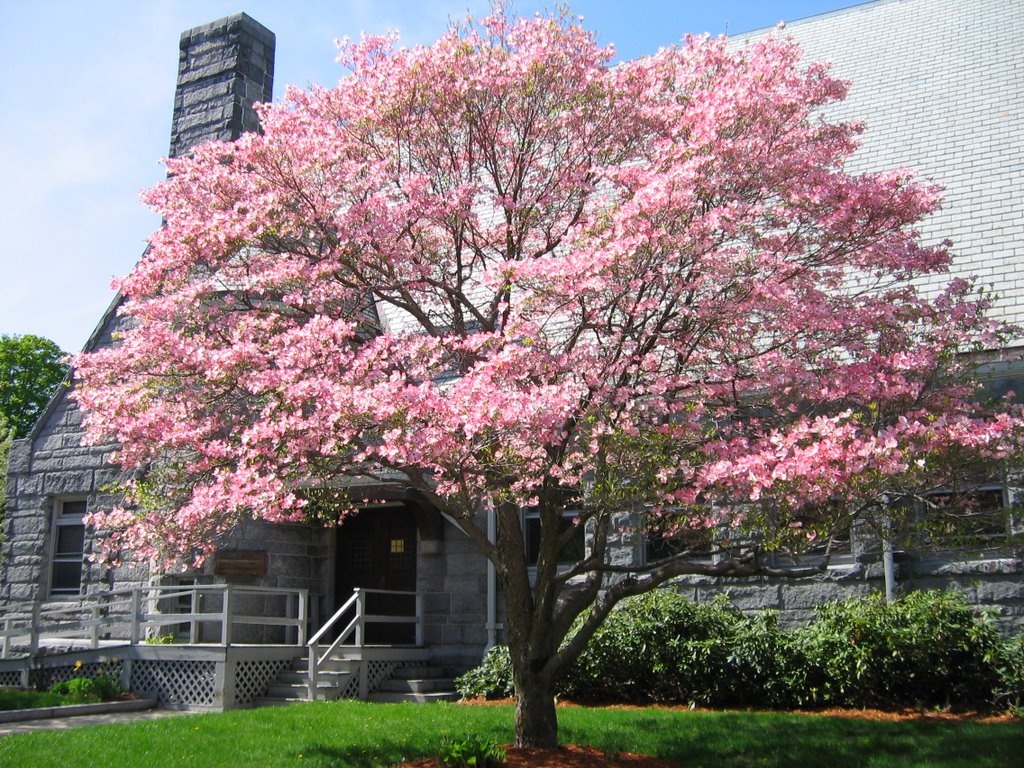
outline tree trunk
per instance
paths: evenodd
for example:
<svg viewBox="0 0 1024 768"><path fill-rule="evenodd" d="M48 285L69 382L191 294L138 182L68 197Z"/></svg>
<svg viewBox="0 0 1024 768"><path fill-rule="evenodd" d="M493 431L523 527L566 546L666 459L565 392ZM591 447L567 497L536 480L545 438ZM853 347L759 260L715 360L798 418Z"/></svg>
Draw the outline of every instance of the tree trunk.
<svg viewBox="0 0 1024 768"><path fill-rule="evenodd" d="M558 744L557 732L558 728L554 696L551 684L543 680L539 675L527 674L516 680L516 692L515 728L516 746L523 747L556 748Z"/></svg>

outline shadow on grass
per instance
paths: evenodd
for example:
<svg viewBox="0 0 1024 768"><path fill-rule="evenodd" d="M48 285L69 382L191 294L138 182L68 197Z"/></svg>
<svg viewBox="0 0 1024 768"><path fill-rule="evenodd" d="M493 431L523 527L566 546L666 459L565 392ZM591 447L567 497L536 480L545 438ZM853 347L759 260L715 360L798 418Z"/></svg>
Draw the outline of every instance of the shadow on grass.
<svg viewBox="0 0 1024 768"><path fill-rule="evenodd" d="M831 768L852 768L866 765L887 766L999 767L1018 764L1024 754L1024 721L999 723L905 721L891 722L795 715L774 715L681 713L669 720L639 712L624 712L601 729L595 729L591 711L568 710L560 714L562 741L584 740L607 751L636 751L636 744L645 744L647 753L671 760L691 768L702 766L727 766L791 767L795 765L827 765Z"/></svg>
<svg viewBox="0 0 1024 768"><path fill-rule="evenodd" d="M387 745L377 745L370 749L353 746L340 747L323 744L313 744L295 755L296 760L305 760L315 766L335 766L349 768L378 768L383 765L395 765L406 759L415 759L414 756L399 753L395 748Z"/></svg>

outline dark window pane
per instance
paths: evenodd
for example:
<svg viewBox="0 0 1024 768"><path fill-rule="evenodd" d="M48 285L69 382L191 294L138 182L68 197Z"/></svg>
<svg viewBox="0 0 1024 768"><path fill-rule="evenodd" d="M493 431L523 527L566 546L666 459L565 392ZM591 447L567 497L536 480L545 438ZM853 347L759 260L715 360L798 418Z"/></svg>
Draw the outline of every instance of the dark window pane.
<svg viewBox="0 0 1024 768"><path fill-rule="evenodd" d="M558 564L571 564L583 559L585 555L585 533L583 525L576 525L572 517L562 516L560 523L559 533L563 533L570 528L574 528L574 535L558 555ZM539 558L541 531L540 518L531 516L526 518L525 523L526 548L529 565L536 565Z"/></svg>
<svg viewBox="0 0 1024 768"><path fill-rule="evenodd" d="M60 561L53 564L53 578L51 592L62 594L76 594L80 593L82 563L78 561L68 562Z"/></svg>
<svg viewBox="0 0 1024 768"><path fill-rule="evenodd" d="M65 501L61 503L61 515L69 517L74 516L83 516L86 512L86 500L79 500L77 501Z"/></svg>
<svg viewBox="0 0 1024 768"><path fill-rule="evenodd" d="M55 556L74 556L81 557L84 550L84 540L85 530L83 525L60 525L58 527L56 549Z"/></svg>

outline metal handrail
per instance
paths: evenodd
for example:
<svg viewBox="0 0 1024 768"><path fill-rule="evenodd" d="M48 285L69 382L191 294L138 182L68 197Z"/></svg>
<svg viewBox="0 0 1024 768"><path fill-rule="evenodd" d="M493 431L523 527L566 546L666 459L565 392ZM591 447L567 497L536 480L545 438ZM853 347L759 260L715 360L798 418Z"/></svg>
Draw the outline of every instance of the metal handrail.
<svg viewBox="0 0 1024 768"><path fill-rule="evenodd" d="M318 693L319 675L323 666L334 654L337 648L354 635L355 647L362 647L365 627L369 623L416 623L416 646L422 645L422 601L419 592L356 588L351 596L324 624L307 643L308 653L308 692L310 700L317 701ZM383 594L401 596L411 596L415 598L415 616L374 615L366 613L366 597L370 594ZM318 654L319 640L354 607L355 615L323 654Z"/></svg>

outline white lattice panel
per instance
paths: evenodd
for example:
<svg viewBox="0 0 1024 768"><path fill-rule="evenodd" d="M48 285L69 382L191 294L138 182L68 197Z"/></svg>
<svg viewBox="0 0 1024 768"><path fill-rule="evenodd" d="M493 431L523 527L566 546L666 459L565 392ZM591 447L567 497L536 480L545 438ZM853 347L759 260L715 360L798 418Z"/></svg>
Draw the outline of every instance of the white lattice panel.
<svg viewBox="0 0 1024 768"><path fill-rule="evenodd" d="M389 678L392 672L399 664L393 661L362 661L367 667L367 675L368 693L376 690L380 683ZM359 672L357 671L351 675L339 694L338 698L359 698Z"/></svg>
<svg viewBox="0 0 1024 768"><path fill-rule="evenodd" d="M347 682L341 691L338 698L350 699L354 698L358 698L359 690L359 679L357 674L349 677Z"/></svg>
<svg viewBox="0 0 1024 768"><path fill-rule="evenodd" d="M22 684L22 673L18 670L10 670L8 671L0 672L0 686L17 687Z"/></svg>
<svg viewBox="0 0 1024 768"><path fill-rule="evenodd" d="M213 706L215 702L215 662L209 661L156 660L137 660L132 664L131 683L131 690L141 695L157 698L162 702L194 706Z"/></svg>
<svg viewBox="0 0 1024 768"><path fill-rule="evenodd" d="M368 686L368 691L372 692L376 690L380 683L389 678L393 670L398 666L396 662L390 661L369 661L365 662L368 666L367 676Z"/></svg>
<svg viewBox="0 0 1024 768"><path fill-rule="evenodd" d="M290 660L278 660L240 661L235 665L235 699L237 704L250 704L257 698L266 694L268 687L282 670L289 666Z"/></svg>

